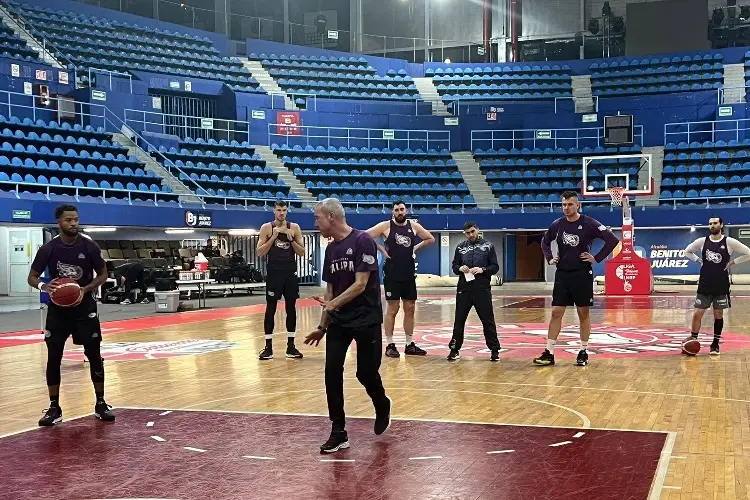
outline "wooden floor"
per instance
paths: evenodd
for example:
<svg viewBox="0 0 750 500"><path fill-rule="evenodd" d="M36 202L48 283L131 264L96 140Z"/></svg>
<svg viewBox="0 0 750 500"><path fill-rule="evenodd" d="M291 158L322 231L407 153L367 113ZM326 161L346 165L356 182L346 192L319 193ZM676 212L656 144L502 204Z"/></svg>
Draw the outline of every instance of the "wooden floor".
<svg viewBox="0 0 750 500"><path fill-rule="evenodd" d="M595 326L590 367L573 367L576 332L567 327L556 352L556 367L534 367L530 360L543 350L545 324L550 316L549 301L544 298L496 296L494 303L503 349L500 363L490 363L476 315L470 316L465 347L457 364L445 361L454 308L452 296L423 296L417 304L417 343L429 351L429 356L404 358L383 358L381 373L398 419L421 419L565 427L661 431L670 432L652 488L652 499L750 499L750 298L736 298L725 320L725 338L720 357L707 356L708 341L699 356L690 358L679 354L679 340L685 337L692 310L692 298L662 295L649 300L599 299L592 315ZM306 359L284 360L284 334L275 339L275 360L260 363L256 357L263 344L262 318L263 304L118 322L105 325L107 400L116 407L327 414L323 382L324 350L298 344ZM44 382L46 351L41 339L30 334L0 335L0 434L12 434L34 426L48 402ZM61 403L66 419L90 413L94 405L88 369L70 343L64 364ZM350 350L345 382L347 415L372 417L372 405L355 377L355 361ZM311 299L302 299L298 309L300 336L318 324L319 309ZM575 325L574 311L567 312L565 325ZM283 331L283 313L277 313L277 331ZM707 315L702 332L707 335L711 326ZM321 443L327 436L328 428L320 428Z"/></svg>

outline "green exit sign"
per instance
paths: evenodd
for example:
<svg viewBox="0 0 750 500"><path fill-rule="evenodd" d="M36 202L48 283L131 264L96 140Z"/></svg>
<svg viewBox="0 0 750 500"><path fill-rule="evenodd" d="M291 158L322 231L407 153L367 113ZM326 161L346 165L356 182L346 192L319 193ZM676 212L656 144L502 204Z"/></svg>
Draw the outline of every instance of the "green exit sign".
<svg viewBox="0 0 750 500"><path fill-rule="evenodd" d="M31 211L27 210L13 210L12 213L12 219L16 219L29 220L31 219Z"/></svg>

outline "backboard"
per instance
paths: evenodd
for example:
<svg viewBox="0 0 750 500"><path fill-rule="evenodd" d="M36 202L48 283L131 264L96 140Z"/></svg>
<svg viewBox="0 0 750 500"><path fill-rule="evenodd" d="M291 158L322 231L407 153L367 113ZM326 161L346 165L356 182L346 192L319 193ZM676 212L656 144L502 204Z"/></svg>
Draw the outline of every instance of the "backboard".
<svg viewBox="0 0 750 500"><path fill-rule="evenodd" d="M594 197L598 198L610 196L607 190L614 187L624 188L623 195L631 197L652 195L654 191L654 187L651 154L622 154L624 155L588 156L582 158L582 173L581 192L583 197L588 198Z"/></svg>

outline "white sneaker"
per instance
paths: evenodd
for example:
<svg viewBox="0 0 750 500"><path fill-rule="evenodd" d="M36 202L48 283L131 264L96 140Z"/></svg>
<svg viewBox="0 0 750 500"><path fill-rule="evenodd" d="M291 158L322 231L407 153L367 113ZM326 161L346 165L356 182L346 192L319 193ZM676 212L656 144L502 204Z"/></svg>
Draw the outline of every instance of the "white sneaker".
<svg viewBox="0 0 750 500"><path fill-rule="evenodd" d="M132 304L132 303L129 298L124 300L119 303L122 305L128 305Z"/></svg>

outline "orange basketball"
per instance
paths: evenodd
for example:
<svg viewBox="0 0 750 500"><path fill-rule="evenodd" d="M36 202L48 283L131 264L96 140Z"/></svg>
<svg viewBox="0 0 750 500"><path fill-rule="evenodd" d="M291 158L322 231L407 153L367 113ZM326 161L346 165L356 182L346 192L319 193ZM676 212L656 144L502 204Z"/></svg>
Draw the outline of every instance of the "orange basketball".
<svg viewBox="0 0 750 500"><path fill-rule="evenodd" d="M682 353L689 356L693 356L697 355L701 348L701 344L698 340L693 338L689 338L683 342L682 347Z"/></svg>
<svg viewBox="0 0 750 500"><path fill-rule="evenodd" d="M59 278L52 281L57 287L50 295L50 300L59 307L70 307L78 304L80 301L82 293L81 288L76 281L70 278Z"/></svg>

